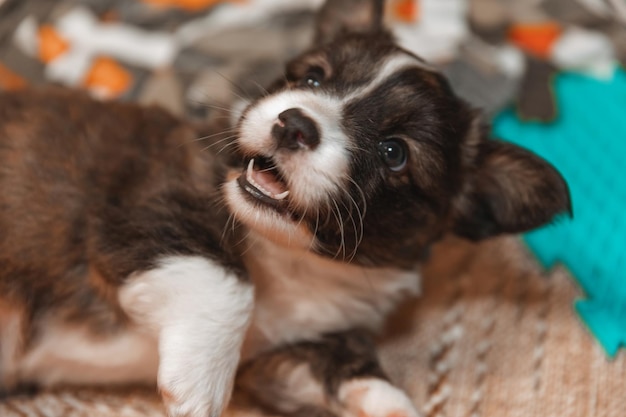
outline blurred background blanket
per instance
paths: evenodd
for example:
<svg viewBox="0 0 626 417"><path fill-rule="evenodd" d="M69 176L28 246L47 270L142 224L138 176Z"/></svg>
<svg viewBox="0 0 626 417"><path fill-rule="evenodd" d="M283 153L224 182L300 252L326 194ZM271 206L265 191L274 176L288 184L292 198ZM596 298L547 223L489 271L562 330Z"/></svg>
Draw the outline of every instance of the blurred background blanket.
<svg viewBox="0 0 626 417"><path fill-rule="evenodd" d="M425 271L423 294L391 318L385 337L381 338L382 359L394 381L407 389L426 416L560 416L626 416L626 360L623 352L610 362L605 353L615 355L626 325L626 299L624 279L626 230L620 235L626 196L595 181L588 178L613 178L620 173L609 170L601 177L596 165L584 166L591 153L574 145L587 146L594 132L616 132L607 143L594 139L601 165L607 167L603 154L621 155L614 146L626 133L620 111L610 120L607 109L624 109L626 93L612 83L626 82L619 67L626 59L626 2L615 0L389 0L387 22L403 45L442 68L459 94L494 118L495 132L538 152L561 168L573 188L575 211L582 212L584 228L578 233L552 228L551 234L527 239L506 238L475 245L451 239L437 246ZM322 0L59 0L0 0L0 89L19 89L51 82L84 89L99 99L119 99L163 106L175 114L201 123L228 118L230 104L258 95L281 71L283 62L306 48L312 35L312 16ZM0 400L0 416L160 416L164 414L152 387L108 390L70 388ZM593 296L592 315L586 322L603 344L604 352L571 308L574 300L584 295L568 271L575 271L586 295ZM572 77L582 77L615 92L611 102L594 87L584 90L585 100L580 100L579 90L569 90ZM562 157L570 147L586 157L574 164ZM234 415L258 415L241 402L229 411ZM582 113L594 122L581 131L575 122ZM556 142L549 135L564 132L567 126L568 141ZM591 222L606 217L615 220L602 229ZM565 266L546 271L537 261L548 267L563 261ZM589 186L602 191L590 197ZM611 167L623 166L619 156ZM614 210L605 217L604 207ZM588 182L578 186L582 175Z"/></svg>

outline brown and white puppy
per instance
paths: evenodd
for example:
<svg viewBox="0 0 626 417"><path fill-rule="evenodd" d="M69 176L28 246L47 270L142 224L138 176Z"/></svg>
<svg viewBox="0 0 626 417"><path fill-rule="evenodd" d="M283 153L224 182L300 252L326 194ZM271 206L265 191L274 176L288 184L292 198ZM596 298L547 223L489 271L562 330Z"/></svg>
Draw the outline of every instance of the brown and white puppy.
<svg viewBox="0 0 626 417"><path fill-rule="evenodd" d="M242 354L245 360L237 386L251 399L272 411L295 415L386 416L416 416L416 410L404 393L386 382L370 341L360 329L376 329L399 301L418 291L420 259L431 244L447 232L474 239L524 231L542 224L570 208L567 185L547 162L513 145L489 139L479 115L454 95L441 74L396 44L382 26L382 0L329 0L320 11L315 46L288 64L284 75L267 93L244 109L235 127L240 166L226 166L198 140L196 131L160 110L116 103L103 104L66 91L5 93L0 96L0 389L8 390L20 384L157 382L171 416L219 416L227 405Z"/></svg>

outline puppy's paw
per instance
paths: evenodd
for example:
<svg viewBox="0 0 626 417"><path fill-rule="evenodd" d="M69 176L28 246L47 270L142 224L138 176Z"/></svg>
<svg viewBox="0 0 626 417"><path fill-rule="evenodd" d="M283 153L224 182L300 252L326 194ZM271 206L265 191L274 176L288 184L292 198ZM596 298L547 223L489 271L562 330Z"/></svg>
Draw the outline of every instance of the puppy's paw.
<svg viewBox="0 0 626 417"><path fill-rule="evenodd" d="M160 375L158 386L169 417L219 417L228 404L232 389L232 377L216 372L202 372L198 369L190 369L185 372L166 376Z"/></svg>
<svg viewBox="0 0 626 417"><path fill-rule="evenodd" d="M381 379L370 378L364 379L354 380L344 383L339 390L339 400L343 406L342 417L419 417L420 415L411 401L403 391L386 381Z"/></svg>
<svg viewBox="0 0 626 417"><path fill-rule="evenodd" d="M206 335L200 331L195 333L190 330L198 327L191 322L189 329L182 325L164 329L161 334L160 353L161 357L158 374L158 385L170 417L219 417L228 405L240 356L241 337L236 334L226 334L221 337Z"/></svg>
<svg viewBox="0 0 626 417"><path fill-rule="evenodd" d="M219 417L222 413L227 403L228 398L221 398L213 393L204 396L196 395L200 393L177 394L173 394L164 388L160 388L161 394L165 408L169 417Z"/></svg>

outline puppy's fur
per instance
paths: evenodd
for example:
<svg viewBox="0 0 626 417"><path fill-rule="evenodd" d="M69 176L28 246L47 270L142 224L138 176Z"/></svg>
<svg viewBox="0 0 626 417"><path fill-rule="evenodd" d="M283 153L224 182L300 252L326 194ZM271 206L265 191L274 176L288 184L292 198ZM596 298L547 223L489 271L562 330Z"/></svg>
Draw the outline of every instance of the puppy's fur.
<svg viewBox="0 0 626 417"><path fill-rule="evenodd" d="M0 97L0 388L8 390L22 384L157 382L171 416L219 416L228 402L241 354L245 361L237 385L250 399L274 412L319 415L417 416L409 399L386 381L364 329L375 329L400 300L418 291L418 265L428 246L447 232L474 239L532 229L571 209L567 185L547 162L514 145L488 139L480 116L454 95L443 77L419 58L397 46L382 26L382 0L331 0L320 10L314 47L288 64L284 75L263 96L246 107L237 122L237 165L228 165L205 146L194 129L160 110L116 103L103 104L66 91L4 93Z"/></svg>

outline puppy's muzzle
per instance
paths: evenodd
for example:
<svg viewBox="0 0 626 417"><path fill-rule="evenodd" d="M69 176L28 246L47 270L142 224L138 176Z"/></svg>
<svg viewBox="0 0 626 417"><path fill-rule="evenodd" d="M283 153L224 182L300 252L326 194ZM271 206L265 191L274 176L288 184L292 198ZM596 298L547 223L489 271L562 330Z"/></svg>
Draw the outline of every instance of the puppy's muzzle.
<svg viewBox="0 0 626 417"><path fill-rule="evenodd" d="M316 124L310 117L306 116L302 110L298 108L292 108L282 112L278 116L278 121L273 127L271 132L273 137L277 142L277 147L291 150L306 149L314 149L320 142L320 137L319 130Z"/></svg>

